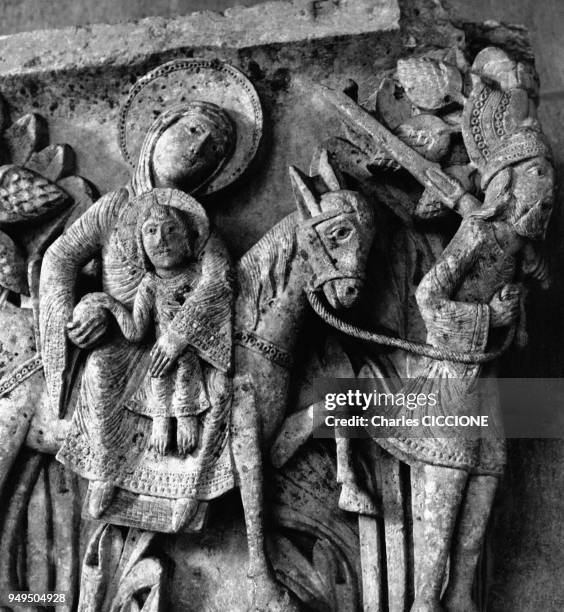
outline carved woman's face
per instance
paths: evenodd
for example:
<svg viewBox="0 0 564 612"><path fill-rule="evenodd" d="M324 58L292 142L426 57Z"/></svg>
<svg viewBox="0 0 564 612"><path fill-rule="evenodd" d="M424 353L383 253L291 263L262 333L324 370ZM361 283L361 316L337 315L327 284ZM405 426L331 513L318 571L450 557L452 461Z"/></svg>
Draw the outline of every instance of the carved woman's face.
<svg viewBox="0 0 564 612"><path fill-rule="evenodd" d="M192 255L190 236L184 223L174 215L165 215L159 214L149 216L142 226L141 231L143 247L147 256L157 272L176 270L184 266Z"/></svg>
<svg viewBox="0 0 564 612"><path fill-rule="evenodd" d="M212 175L224 159L226 152L222 137L218 132L218 127L211 119L199 114L182 117L168 128L156 142L152 161L155 186L160 187L172 187L189 192L196 188Z"/></svg>

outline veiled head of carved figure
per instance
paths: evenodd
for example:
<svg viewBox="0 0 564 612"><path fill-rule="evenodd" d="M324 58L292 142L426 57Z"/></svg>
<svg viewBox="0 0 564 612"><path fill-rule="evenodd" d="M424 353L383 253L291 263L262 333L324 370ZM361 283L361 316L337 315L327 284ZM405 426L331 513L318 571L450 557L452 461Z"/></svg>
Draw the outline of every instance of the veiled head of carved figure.
<svg viewBox="0 0 564 612"><path fill-rule="evenodd" d="M154 187L167 187L179 189L191 193L208 183L220 170L230 156L236 140L235 127L227 114L218 106L210 102L196 101L170 107L160 114L150 127L141 149L136 176L137 182Z"/></svg>
<svg viewBox="0 0 564 612"><path fill-rule="evenodd" d="M359 193L342 188L340 179L330 163L327 152L323 150L319 164L319 176L307 177L294 167L290 167L290 174L301 222L298 229L298 242L301 256L307 263L311 271L310 287L316 290L322 290L332 307L337 309L350 307L356 302L364 281L368 256L374 234L375 226L373 211L371 207Z"/></svg>

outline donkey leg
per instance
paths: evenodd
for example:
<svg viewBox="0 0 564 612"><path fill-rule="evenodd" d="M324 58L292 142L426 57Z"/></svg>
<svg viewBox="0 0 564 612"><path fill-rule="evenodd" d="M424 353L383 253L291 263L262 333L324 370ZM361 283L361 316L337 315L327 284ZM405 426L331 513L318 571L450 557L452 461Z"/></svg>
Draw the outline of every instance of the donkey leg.
<svg viewBox="0 0 564 612"><path fill-rule="evenodd" d="M276 581L266 553L264 531L264 512L262 454L259 442L260 431L254 393L249 377L242 376L235 379L231 421L231 445L238 477L246 524L249 559L249 568L248 575L252 582L252 597L251 610L274 612L290 612L297 609L292 603L289 596Z"/></svg>
<svg viewBox="0 0 564 612"><path fill-rule="evenodd" d="M263 488L262 459L259 441L259 425L256 411L254 394L249 378L241 377L235 380L231 422L231 438L232 450L239 481L241 495L244 508L249 552L249 574L255 574L262 573L269 568L264 546L263 515Z"/></svg>
<svg viewBox="0 0 564 612"><path fill-rule="evenodd" d="M351 441L349 438L339 436L339 432L336 427L335 435L337 458L337 481L341 486L341 491L338 503L339 508L346 511L374 516L378 514L376 506L368 493L359 486L353 463Z"/></svg>
<svg viewBox="0 0 564 612"><path fill-rule="evenodd" d="M443 602L448 612L479 612L478 606L473 602L471 593L478 561L484 538L488 520L498 483L497 476L470 476L454 540L452 562L448 586L444 598Z"/></svg>
<svg viewBox="0 0 564 612"><path fill-rule="evenodd" d="M410 612L442 612L443 609L439 603L444 574L455 523L467 480L467 473L461 470L430 465L424 465L423 470L424 485L423 520L421 536L417 541L422 549L414 551L419 561L415 581L415 599Z"/></svg>
<svg viewBox="0 0 564 612"><path fill-rule="evenodd" d="M37 384L33 381L27 380L11 391L10 395L0 398L0 493L5 485L17 456L25 442L35 410L32 392L36 390Z"/></svg>

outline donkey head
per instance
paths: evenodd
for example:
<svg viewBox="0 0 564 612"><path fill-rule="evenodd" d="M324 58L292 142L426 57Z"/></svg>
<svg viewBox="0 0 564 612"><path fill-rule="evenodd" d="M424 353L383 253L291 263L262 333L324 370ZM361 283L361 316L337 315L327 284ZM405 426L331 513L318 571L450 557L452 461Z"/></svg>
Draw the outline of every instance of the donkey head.
<svg viewBox="0 0 564 612"><path fill-rule="evenodd" d="M343 189L337 174L329 162L327 151L322 151L319 163L319 176L308 177L294 167L290 167L290 175L301 221L298 227L298 240L300 255L308 263L312 273L310 287L314 290L322 290L331 306L336 309L351 307L356 301L365 278L365 268L375 229L374 215L371 207L359 193Z"/></svg>

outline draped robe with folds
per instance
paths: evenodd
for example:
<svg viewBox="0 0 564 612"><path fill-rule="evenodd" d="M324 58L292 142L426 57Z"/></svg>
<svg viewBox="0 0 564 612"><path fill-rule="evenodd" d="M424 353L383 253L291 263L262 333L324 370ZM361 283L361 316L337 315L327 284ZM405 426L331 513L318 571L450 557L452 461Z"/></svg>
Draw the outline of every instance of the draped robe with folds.
<svg viewBox="0 0 564 612"><path fill-rule="evenodd" d="M426 341L436 347L462 352L494 350L508 329L491 331L488 302L506 284L515 281L517 262L514 256L506 254L496 239L493 222L474 217L465 218L450 242L420 282L417 291L417 299L427 331ZM430 428L415 437L400 436L394 427L378 428L388 433L389 437L378 437L375 441L400 460L413 464L420 462L462 469L475 473L499 475L503 472L505 461L505 444L501 434L500 409L496 383L481 383L472 391L473 383L479 376L482 380L495 375L495 364L469 365L412 356L408 357L399 353L390 357L395 361L402 379L414 377L419 380L420 389L415 382L409 390L429 393L435 390L444 397L444 388L452 394L450 400L438 402L435 408L427 405L427 415L487 414L493 427L485 438L457 436L454 430L445 437L445 428ZM392 418L401 415L390 412L385 415Z"/></svg>
<svg viewBox="0 0 564 612"><path fill-rule="evenodd" d="M88 351L79 384L80 388L71 431L57 456L60 461L87 479L105 480L134 493L174 498L193 497L203 500L219 496L235 484L227 441L228 433L229 401L222 389L218 389L216 373L229 372L231 367L231 336L233 296L229 259L221 239L212 231L195 265L200 279L169 327L184 338L201 359L211 408L203 418L201 440L197 450L185 458L171 452L162 457L149 447L151 420L143 416L140 407L146 400L149 382L148 370L151 342L131 343L117 331L106 335L100 345ZM130 308L144 274L136 244L135 231L138 211L132 208L128 191L124 189L106 194L75 222L49 249L44 259L41 278L40 327L44 367L49 398L55 410L61 410L60 403L68 370L70 348L64 325L71 320L73 308L76 303L75 285L80 269L92 258L101 255L104 291Z"/></svg>

